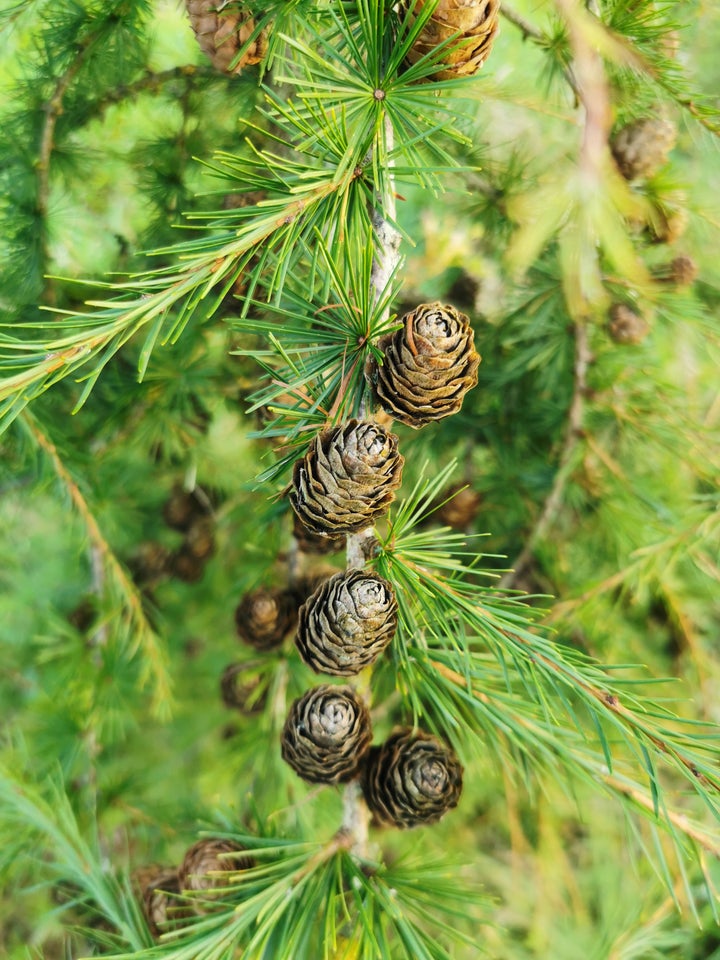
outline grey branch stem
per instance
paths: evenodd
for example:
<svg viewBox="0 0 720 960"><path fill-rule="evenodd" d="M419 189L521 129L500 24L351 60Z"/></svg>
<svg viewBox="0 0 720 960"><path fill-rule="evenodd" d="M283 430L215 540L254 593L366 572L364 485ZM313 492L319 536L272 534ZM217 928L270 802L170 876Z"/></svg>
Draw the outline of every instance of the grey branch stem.
<svg viewBox="0 0 720 960"><path fill-rule="evenodd" d="M374 235L375 250L371 274L371 283L375 304L385 295L400 260L400 234L394 225L396 209L393 178L389 167L383 190L377 192L371 216ZM352 848L361 855L367 852L369 814L358 782L352 782L345 787L343 798L343 814L342 831L351 838ZM346 569L360 569L365 565L367 557L366 550L374 535L372 526L356 534L348 535L346 547ZM386 114L382 130L384 153L389 155L393 147L393 129L389 118ZM389 305L383 318L388 319Z"/></svg>

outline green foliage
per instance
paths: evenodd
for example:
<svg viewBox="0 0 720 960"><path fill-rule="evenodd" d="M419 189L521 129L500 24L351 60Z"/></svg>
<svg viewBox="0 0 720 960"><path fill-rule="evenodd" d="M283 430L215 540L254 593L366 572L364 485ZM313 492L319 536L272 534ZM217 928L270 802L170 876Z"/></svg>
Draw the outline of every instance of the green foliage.
<svg viewBox="0 0 720 960"><path fill-rule="evenodd" d="M704 960L717 954L719 837L717 597L720 552L717 369L717 106L712 99L718 17L707 5L618 0L583 5L557 0L506 9L499 38L480 76L435 80L450 40L410 66L405 60L435 6L276 0L246 4L270 39L266 62L233 78L214 73L201 59L181 8L166 1L0 2L2 57L0 252L0 425L6 444L0 471L0 640L5 658L0 690L6 724L0 744L0 882L10 906L0 910L0 941L9 959L102 956L125 960L316 960L578 957ZM357 680L372 709L376 742L395 725L418 725L451 743L465 766L462 804L437 827L360 835L357 785L338 791L304 785L282 761L277 743L291 702L317 681L288 640L270 653L237 646L232 615L243 592L261 585L285 587L339 568L297 552L284 493L290 467L325 426L374 412L365 365L405 310L421 301L448 300L470 313L483 363L460 414L417 432L398 426L406 482L366 561L393 584L399 603L399 633L377 665ZM154 861L179 865L198 828L245 846L255 862L208 896L176 894L175 919L153 940L142 911L137 869ZM611 162L607 138L626 122L658 111L684 123L672 162L647 182L627 184ZM189 535L164 522L167 499L176 488L195 491L211 529L211 554L183 573ZM643 343L623 346L608 335L607 307L619 301L644 315L652 328ZM231 658L255 685L246 710L228 715L216 688ZM662 210L689 209L690 229L679 248L653 241ZM478 513L459 528L444 525L459 482L479 494ZM679 251L694 256L701 280L683 287L668 278Z"/></svg>

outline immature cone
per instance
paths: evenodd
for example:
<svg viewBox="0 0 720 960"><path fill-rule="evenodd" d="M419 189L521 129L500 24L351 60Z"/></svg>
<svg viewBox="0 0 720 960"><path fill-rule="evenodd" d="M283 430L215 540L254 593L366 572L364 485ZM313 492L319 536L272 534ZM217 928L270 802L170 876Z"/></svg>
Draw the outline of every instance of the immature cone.
<svg viewBox="0 0 720 960"><path fill-rule="evenodd" d="M158 939L170 920L180 920L189 916L189 912L176 897L181 893L177 870L155 866L138 872L135 878L141 897L143 910L152 936Z"/></svg>
<svg viewBox="0 0 720 960"><path fill-rule="evenodd" d="M238 710L244 713L256 713L262 710L266 701L266 691L260 692L260 678L256 671L262 661L244 661L230 664L224 669L220 682L220 691L223 702L228 708Z"/></svg>
<svg viewBox="0 0 720 960"><path fill-rule="evenodd" d="M387 433L374 422L353 420L343 425L327 430L316 437L305 457L295 463L290 498L293 508L303 524L313 532L332 536L357 532L371 526L374 521L386 513L400 484L404 459L397 451L398 437Z"/></svg>
<svg viewBox="0 0 720 960"><path fill-rule="evenodd" d="M477 369L481 358L474 349L474 336L468 317L449 305L434 302L420 305L402 317L402 328L379 339L377 346L385 354L381 365L372 360L368 363L368 372L380 404L394 418L414 428L459 412L465 393L477 383Z"/></svg>
<svg viewBox="0 0 720 960"><path fill-rule="evenodd" d="M251 869L255 864L254 860L241 845L229 840L218 838L206 838L198 841L187 850L178 872L178 878L181 890L195 892L210 891L227 885L228 879L221 874Z"/></svg>
<svg viewBox="0 0 720 960"><path fill-rule="evenodd" d="M188 531L195 522L204 517L207 513L206 507L194 491L186 491L177 483L162 507L163 517L167 525L174 529L184 532Z"/></svg>
<svg viewBox="0 0 720 960"><path fill-rule="evenodd" d="M293 628L297 619L297 605L292 591L260 588L244 595L235 612L235 621L239 636L247 643L259 650L268 650L280 645L285 637Z"/></svg>
<svg viewBox="0 0 720 960"><path fill-rule="evenodd" d="M300 609L296 641L297 647L304 662L317 672L340 676L353 676L377 659L393 638L397 625L397 603L390 583L380 576L357 570L339 573L324 582Z"/></svg>
<svg viewBox="0 0 720 960"><path fill-rule="evenodd" d="M184 542L184 548L189 554L202 560L207 560L212 556L215 550L214 524L210 518L203 518L194 522L187 532Z"/></svg>
<svg viewBox="0 0 720 960"><path fill-rule="evenodd" d="M433 51L444 41L454 37L442 50L441 66L431 75L433 79L443 80L475 74L489 55L498 27L500 0L439 0L438 4L409 51L407 59L412 64ZM413 22L422 12L428 0L416 0L409 18Z"/></svg>
<svg viewBox="0 0 720 960"><path fill-rule="evenodd" d="M610 144L613 155L622 174L628 181L651 178L667 162L668 154L675 144L677 136L676 126L670 121L661 117L647 117L626 125L616 133Z"/></svg>
<svg viewBox="0 0 720 960"><path fill-rule="evenodd" d="M669 265L668 280L672 283L679 287L683 287L691 285L697 277L698 273L698 269L694 260L690 257L686 255L682 255L673 259Z"/></svg>
<svg viewBox="0 0 720 960"><path fill-rule="evenodd" d="M685 206L686 198L681 192L675 191L672 195L663 197L662 201L654 205L652 218L646 229L651 243L671 245L677 241L686 231L689 220L688 210Z"/></svg>
<svg viewBox="0 0 720 960"><path fill-rule="evenodd" d="M636 345L642 342L648 334L650 327L647 321L625 304L616 303L610 308L608 330L611 339L621 345Z"/></svg>
<svg viewBox="0 0 720 960"><path fill-rule="evenodd" d="M181 549L172 555L170 563L170 569L173 576L187 583L194 583L199 581L203 576L205 567L205 563L204 559L197 557L183 546Z"/></svg>
<svg viewBox="0 0 720 960"><path fill-rule="evenodd" d="M370 746L372 738L370 715L362 699L349 687L323 685L310 690L292 704L282 735L281 746L283 758L303 780L312 783L343 783L352 779L358 774L361 763Z"/></svg>
<svg viewBox="0 0 720 960"><path fill-rule="evenodd" d="M402 729L393 733L385 743L371 749L365 768L363 779L363 790L366 802L378 824L403 828L436 822L450 809L457 805L461 793L463 768L452 749L430 734Z"/></svg>
<svg viewBox="0 0 720 960"><path fill-rule="evenodd" d="M265 31L261 31L252 42L248 43L256 29L256 25L250 13L237 3L227 3L222 0L185 0L192 28L202 50L210 59L214 67L219 71L232 74L239 74L244 66L257 64L263 60L267 50L267 37ZM239 51L248 44L238 61Z"/></svg>
<svg viewBox="0 0 720 960"><path fill-rule="evenodd" d="M448 526L457 531L463 531L473 523L477 515L481 500L480 494L463 482L452 485L443 491L437 499L438 507L433 516L440 523Z"/></svg>

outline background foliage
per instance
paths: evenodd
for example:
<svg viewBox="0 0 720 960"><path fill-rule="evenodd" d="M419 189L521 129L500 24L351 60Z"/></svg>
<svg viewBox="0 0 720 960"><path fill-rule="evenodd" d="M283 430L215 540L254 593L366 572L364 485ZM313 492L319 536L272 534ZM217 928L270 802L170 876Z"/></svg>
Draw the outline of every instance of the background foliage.
<svg viewBox="0 0 720 960"><path fill-rule="evenodd" d="M290 41L278 45L265 90L252 69L232 79L214 73L199 53L182 9L175 2L2 2L0 221L4 454L0 468L0 625L3 732L0 774L0 942L10 960L135 952L151 945L127 878L150 861L176 863L201 829L245 838L263 863L249 890L268 911L266 956L318 956L290 934L322 923L329 957L478 955L478 942L492 958L708 958L720 955L714 891L718 881L718 579L718 224L718 12L711 3L601 2L598 11L619 45L604 49L617 125L664 105L680 132L669 166L633 192L600 171L590 194L576 193L582 157L582 120L564 3L515 3L481 75L435 99L399 82L391 107L400 143L384 154L376 136L377 108L360 95L379 62L318 48L314 28L341 45L351 33L339 13L313 27L308 0L283 4ZM407 479L376 567L404 588L403 631L375 678L378 731L416 715L454 741L468 770L461 807L435 828L380 836L386 867L371 881L346 851L308 871L304 895L283 908L269 902L329 840L327 824L341 822L342 795L303 786L272 749L291 699L311 684L309 672L286 650L256 668L271 694L259 715L229 714L218 694L225 664L253 656L234 637L233 612L243 592L260 583L285 584L292 555L282 456L277 470L252 408L274 403L287 417L265 434L296 432L292 462L314 417L282 394L313 360L307 345L322 341L327 375L317 406L336 395L344 369L342 331L359 302L375 336L384 320L368 306L367 202L385 182L392 157L405 265L386 294L395 314L423 299L448 299L471 314L482 359L479 383L457 416L416 433L399 428ZM147 573L148 543L177 554L183 538L163 522L163 505L176 485L199 486L212 508L216 549L196 583ZM216 296L165 305L146 323L142 297L163 295L185 257L224 255L228 230L237 231ZM627 228L643 195L678 195L689 212L688 231L671 249ZM426 510L451 482L468 483L481 497L471 537L439 532ZM111 296L88 281L111 274L127 285L120 301L94 307L87 324L107 324L110 334L87 355L53 339L84 335L82 302ZM617 298L636 304L652 323L641 345L619 346L606 333L606 307ZM269 230L303 181L329 190L329 203L300 223ZM700 279L684 290L662 281L664 265L681 251L695 258ZM312 904L341 902L350 887L357 893L353 923L314 913ZM233 208L226 196L250 188L271 191L270 208ZM198 932L194 956L231 956L211 951L223 915ZM366 183L351 179L364 136L376 155ZM252 280L239 301L230 295L238 263ZM347 413L360 403L360 364L347 392ZM662 36L680 28L677 58L663 54ZM527 607L494 588L497 583L532 595ZM443 922L471 939L451 947ZM311 233L343 221L346 235ZM312 315L320 301L334 306L321 321ZM428 631L423 652L412 646L420 628ZM422 925L431 903L441 926ZM282 383L259 381L264 363ZM461 659L452 645L459 629L465 640ZM171 942L155 955L183 957ZM357 4L368 24L374 4ZM372 929L377 947L359 946ZM480 696L465 696L469 676Z"/></svg>

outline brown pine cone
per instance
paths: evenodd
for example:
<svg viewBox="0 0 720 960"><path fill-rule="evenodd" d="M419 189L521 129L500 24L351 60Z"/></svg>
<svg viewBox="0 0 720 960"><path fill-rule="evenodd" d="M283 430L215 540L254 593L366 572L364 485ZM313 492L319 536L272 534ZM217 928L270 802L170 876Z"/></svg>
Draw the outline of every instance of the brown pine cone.
<svg viewBox="0 0 720 960"><path fill-rule="evenodd" d="M223 702L229 709L236 709L244 713L251 714L262 711L266 702L266 691L259 691L261 679L256 670L261 666L261 661L244 661L230 664L224 669L220 682L220 691Z"/></svg>
<svg viewBox="0 0 720 960"><path fill-rule="evenodd" d="M338 573L324 582L300 609L296 645L304 662L316 672L339 676L353 676L375 661L393 639L397 626L397 604L391 584L382 577L356 570Z"/></svg>
<svg viewBox="0 0 720 960"><path fill-rule="evenodd" d="M401 728L393 733L384 744L371 749L365 768L363 779L363 790L366 802L378 824L403 828L436 822L450 809L457 805L462 789L463 768L452 749L430 734Z"/></svg>
<svg viewBox="0 0 720 960"><path fill-rule="evenodd" d="M267 36L265 30L261 31L247 47L237 62L239 52L248 42L255 31L256 25L250 13L239 3L229 3L225 0L185 0L192 28L202 50L210 59L214 67L219 71L231 74L239 74L244 66L261 63L267 51Z"/></svg>
<svg viewBox="0 0 720 960"><path fill-rule="evenodd" d="M459 412L466 392L477 384L477 369L481 358L474 349L474 335L468 317L449 305L434 302L420 305L402 317L402 328L379 339L377 346L384 354L382 365L370 358L368 372L380 404L391 416L409 426L416 428Z"/></svg>
<svg viewBox="0 0 720 960"><path fill-rule="evenodd" d="M681 192L676 191L672 196L665 197L654 206L652 218L646 229L651 243L658 244L673 245L685 232L689 222L689 214L685 206L686 198Z"/></svg>
<svg viewBox="0 0 720 960"><path fill-rule="evenodd" d="M177 871L171 868L152 866L137 871L133 878L139 893L149 930L154 938L158 939L172 920L178 921L189 917L191 913L177 898L180 893L180 886Z"/></svg>
<svg viewBox="0 0 720 960"><path fill-rule="evenodd" d="M690 286L696 279L698 275L698 269L694 260L690 256L683 255L673 259L670 264L670 281L679 287Z"/></svg>
<svg viewBox="0 0 720 960"><path fill-rule="evenodd" d="M190 892L211 891L228 885L227 874L252 869L255 865L255 861L239 843L219 838L206 838L198 841L187 850L178 872L178 879L181 890Z"/></svg>
<svg viewBox="0 0 720 960"><path fill-rule="evenodd" d="M68 621L80 634L85 634L95 622L98 616L98 599L96 595L87 595L82 598L80 602L67 616Z"/></svg>
<svg viewBox="0 0 720 960"><path fill-rule="evenodd" d="M210 518L205 517L194 522L187 532L183 546L186 551L193 556L203 560L207 560L214 554L215 550L214 523Z"/></svg>
<svg viewBox="0 0 720 960"><path fill-rule="evenodd" d="M195 583L202 579L204 573L205 565L204 560L194 555L183 546L180 550L173 554L170 563L170 569L173 576L186 583Z"/></svg>
<svg viewBox="0 0 720 960"><path fill-rule="evenodd" d="M611 140L611 150L622 175L629 181L652 178L667 161L669 153L675 144L677 137L677 130L672 122L661 116L643 118L627 125L619 130Z"/></svg>
<svg viewBox="0 0 720 960"><path fill-rule="evenodd" d="M259 650L268 650L279 646L285 637L294 627L297 621L297 600L291 590L283 590L259 588L244 595L235 612L235 620L238 634L247 643Z"/></svg>
<svg viewBox="0 0 720 960"><path fill-rule="evenodd" d="M671 261L656 268L653 272L656 279L664 283L667 283L680 288L690 286L696 279L698 275L698 269L696 263L690 256L684 255L680 255Z"/></svg>
<svg viewBox="0 0 720 960"><path fill-rule="evenodd" d="M372 422L352 420L343 425L326 430L314 439L306 456L295 463L290 498L291 505L303 524L313 532L335 536L340 533L354 533L369 527L378 518L386 514L401 479L404 458L397 451L398 438Z"/></svg>
<svg viewBox="0 0 720 960"><path fill-rule="evenodd" d="M618 344L627 345L636 345L641 343L649 333L650 327L647 321L627 305L620 303L616 303L610 308L608 330L611 339Z"/></svg>
<svg viewBox="0 0 720 960"><path fill-rule="evenodd" d="M351 688L323 685L310 690L292 704L282 734L281 745L282 757L303 780L312 783L344 783L357 776L361 763L371 744L372 736L370 715L366 705Z"/></svg>
<svg viewBox="0 0 720 960"><path fill-rule="evenodd" d="M184 532L190 529L194 522L207 515L207 508L194 491L185 491L180 484L175 484L168 498L163 506L162 511L165 522L171 528Z"/></svg>
<svg viewBox="0 0 720 960"><path fill-rule="evenodd" d="M162 544L156 541L148 541L139 545L135 553L128 563L135 582L142 586L153 583L173 572L173 560L171 551Z"/></svg>
<svg viewBox="0 0 720 960"><path fill-rule="evenodd" d="M337 552L345 549L346 543L346 538L343 534L336 537L314 533L303 524L298 516L294 514L293 535L298 543L298 547L303 553L320 555Z"/></svg>
<svg viewBox="0 0 720 960"><path fill-rule="evenodd" d="M465 483L461 482L452 485L443 491L437 499L438 506L433 516L437 521L457 531L464 531L475 521L481 501L481 496Z"/></svg>
<svg viewBox="0 0 720 960"><path fill-rule="evenodd" d="M430 18L422 29L408 54L407 60L413 64L436 49L439 44L451 38L457 38L444 47L441 65L432 75L432 79L445 80L475 74L483 64L491 50L498 27L500 0L439 0ZM427 0L417 0L409 16L412 23L422 12Z"/></svg>

